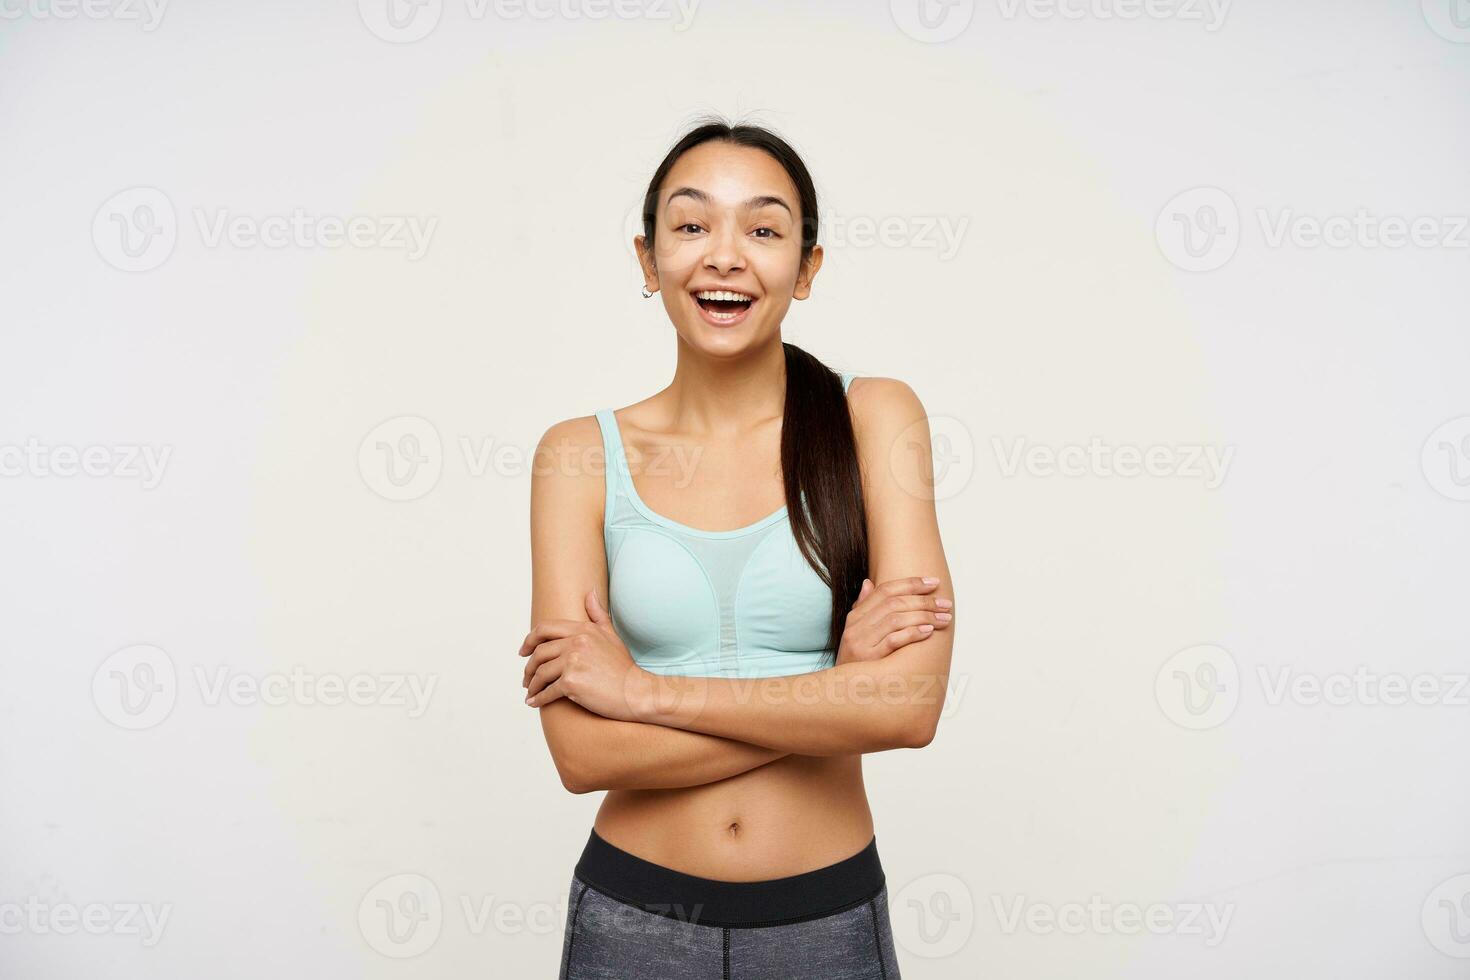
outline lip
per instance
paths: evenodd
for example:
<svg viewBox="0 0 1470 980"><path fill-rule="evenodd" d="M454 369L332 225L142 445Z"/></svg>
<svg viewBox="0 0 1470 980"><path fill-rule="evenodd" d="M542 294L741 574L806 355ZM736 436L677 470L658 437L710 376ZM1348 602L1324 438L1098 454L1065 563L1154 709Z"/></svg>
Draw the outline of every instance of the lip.
<svg viewBox="0 0 1470 980"><path fill-rule="evenodd" d="M737 326L750 316L751 312L760 300L755 297L744 310L732 317L721 318L716 316L700 305L696 293L708 290L727 289L733 292L745 292L744 290L727 287L701 287L700 289L690 290L689 294L697 312L704 321L712 326L719 328L727 328Z"/></svg>

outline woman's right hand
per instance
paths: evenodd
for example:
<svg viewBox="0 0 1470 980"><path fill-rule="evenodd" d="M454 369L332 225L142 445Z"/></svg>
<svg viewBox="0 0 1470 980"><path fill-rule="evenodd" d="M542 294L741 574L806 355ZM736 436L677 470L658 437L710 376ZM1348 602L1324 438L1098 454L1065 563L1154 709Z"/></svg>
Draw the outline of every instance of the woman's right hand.
<svg viewBox="0 0 1470 980"><path fill-rule="evenodd" d="M938 578L911 577L892 580L878 585L865 578L858 597L847 617L835 664L879 659L906 645L925 639L936 629L948 628L953 618L953 602L932 595L941 582Z"/></svg>

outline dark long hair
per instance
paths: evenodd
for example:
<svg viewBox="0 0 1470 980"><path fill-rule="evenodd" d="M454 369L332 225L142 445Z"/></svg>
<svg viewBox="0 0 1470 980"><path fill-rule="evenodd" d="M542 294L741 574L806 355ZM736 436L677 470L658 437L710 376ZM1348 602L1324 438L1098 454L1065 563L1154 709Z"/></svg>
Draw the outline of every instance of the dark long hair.
<svg viewBox="0 0 1470 980"><path fill-rule="evenodd" d="M832 604L827 644L835 659L847 615L858 594L868 566L866 521L854 432L840 376L807 351L783 341L786 381L781 442L781 466L788 513L794 538L805 559L832 591ZM716 118L700 122L673 145L653 175L643 201L642 220L646 248L653 254L659 193L670 170L685 152L703 143L716 140L764 151L782 165L797 189L802 226L801 263L806 265L818 240L818 201L813 179L798 154L786 141L761 126L729 124Z"/></svg>

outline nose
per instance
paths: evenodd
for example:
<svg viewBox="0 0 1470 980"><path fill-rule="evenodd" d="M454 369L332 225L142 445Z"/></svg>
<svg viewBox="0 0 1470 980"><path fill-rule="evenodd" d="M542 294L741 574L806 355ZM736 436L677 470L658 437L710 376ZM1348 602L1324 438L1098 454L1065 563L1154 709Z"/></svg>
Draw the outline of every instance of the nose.
<svg viewBox="0 0 1470 980"><path fill-rule="evenodd" d="M719 227L712 229L706 240L707 246L704 257L705 267L714 271L723 278L732 272L744 268L743 241L737 226L729 222L722 222Z"/></svg>

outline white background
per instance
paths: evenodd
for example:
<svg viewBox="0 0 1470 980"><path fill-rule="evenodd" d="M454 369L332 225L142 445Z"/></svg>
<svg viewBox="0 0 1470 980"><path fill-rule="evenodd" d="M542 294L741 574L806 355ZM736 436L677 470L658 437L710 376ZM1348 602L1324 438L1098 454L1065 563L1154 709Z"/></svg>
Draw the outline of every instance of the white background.
<svg viewBox="0 0 1470 980"><path fill-rule="evenodd" d="M811 301L793 306L784 334L839 369L906 380L935 419L940 517L959 607L950 697L935 743L866 760L905 978L1462 977L1470 967L1467 747L1466 546L1470 539L1469 230L1470 9L1445 2L1284 2L949 4L780 2L629 3L616 13L433 0L389 22L383 2L62 6L2 0L0 50L0 974L18 977L552 977L557 969L568 881L600 797L564 793L518 683L529 604L526 457L552 422L643 399L671 377L674 337L658 303L639 298L629 217L665 148L704 110L767 124L792 140L818 179L828 256ZM1094 461L1063 474L1033 453L1085 449L1163 446L1175 468L1129 477ZM1336 226L1363 212L1338 245L1273 236L1280 221ZM1386 248L1374 223L1419 219L1435 241ZM330 246L311 230L355 217L368 223L367 244ZM303 228L272 247L246 234L300 211ZM432 229L418 255L389 233L399 215ZM361 703L317 704L329 684L369 684ZM408 891L422 900L417 930L386 914ZM1206 449L1229 461L1215 480L1187 460ZM386 468L399 449L418 453L420 470ZM1421 703L1383 703L1417 678ZM88 476L64 449L95 450Z"/></svg>

